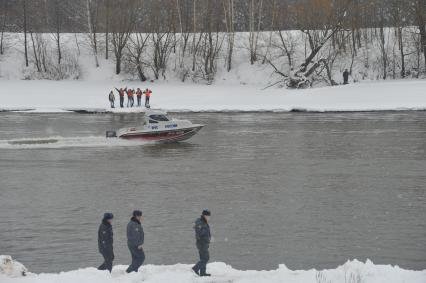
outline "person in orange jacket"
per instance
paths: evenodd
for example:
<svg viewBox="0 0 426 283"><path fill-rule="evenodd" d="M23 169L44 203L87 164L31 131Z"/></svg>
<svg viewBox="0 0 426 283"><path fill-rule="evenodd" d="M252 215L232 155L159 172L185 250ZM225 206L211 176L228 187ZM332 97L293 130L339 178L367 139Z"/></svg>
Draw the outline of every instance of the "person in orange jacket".
<svg viewBox="0 0 426 283"><path fill-rule="evenodd" d="M137 88L136 94L137 98L138 107L142 106L141 105L141 103L142 91L139 89L141 88Z"/></svg>
<svg viewBox="0 0 426 283"><path fill-rule="evenodd" d="M150 97L152 93L152 91L150 89L146 88L146 89L143 93L145 96L145 106L146 108L150 108L150 104L149 103Z"/></svg>
<svg viewBox="0 0 426 283"><path fill-rule="evenodd" d="M127 106L128 108L130 104L130 107L133 107L134 103L133 91L132 89L128 89L127 91L128 101Z"/></svg>

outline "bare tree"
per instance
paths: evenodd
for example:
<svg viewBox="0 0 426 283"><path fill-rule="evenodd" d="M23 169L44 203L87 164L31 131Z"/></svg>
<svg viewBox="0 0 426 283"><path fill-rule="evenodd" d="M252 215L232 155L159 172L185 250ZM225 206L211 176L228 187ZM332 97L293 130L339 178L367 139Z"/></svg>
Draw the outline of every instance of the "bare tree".
<svg viewBox="0 0 426 283"><path fill-rule="evenodd" d="M27 2L26 0L22 0L23 8L23 23L24 41L24 48L25 64L27 68L29 65L28 59L27 40Z"/></svg>
<svg viewBox="0 0 426 283"><path fill-rule="evenodd" d="M143 60L142 56L147 45L149 37L149 34L145 34L139 32L129 37L129 43L127 47L129 61L135 66L138 74L139 79L142 81L146 81L147 79L144 72L144 66L148 64L143 61Z"/></svg>
<svg viewBox="0 0 426 283"><path fill-rule="evenodd" d="M396 34L399 52L400 52L400 56L401 68L400 75L402 78L405 77L406 73L405 58L406 54L404 52L403 30L404 24L404 20L403 9L401 1L397 0L393 0L391 4L392 4L391 11L392 19ZM394 63L396 59L394 57Z"/></svg>
<svg viewBox="0 0 426 283"><path fill-rule="evenodd" d="M52 36L56 44L57 55L57 59L58 67L61 63L62 57L61 42L62 30L62 26L64 18L64 14L65 10L62 6L60 2L60 0L47 0L47 8L51 10L52 11L48 14L52 16L54 21L50 21L50 24L53 31Z"/></svg>
<svg viewBox="0 0 426 283"><path fill-rule="evenodd" d="M417 24L419 31L420 36L421 48L423 52L424 58L424 72L426 72L426 0L414 0L414 4L413 7L415 11L416 24Z"/></svg>
<svg viewBox="0 0 426 283"><path fill-rule="evenodd" d="M310 48L310 52L307 56L304 61L288 79L287 86L291 88L296 88L307 87L313 82L308 78L313 75L317 68L324 64L327 60L324 58L319 58L315 59L321 50L326 44L343 26L343 22L347 16L347 8L351 3L352 0L346 0L339 6L333 6L331 2L325 2L325 4L321 3L322 6L316 7L311 7L311 9L315 9L315 14L322 8L322 18L312 18L321 21L316 23L308 22L306 27L317 26L323 22L323 29L319 30L307 28L302 29L302 32L306 35ZM305 17L312 17L308 12Z"/></svg>
<svg viewBox="0 0 426 283"><path fill-rule="evenodd" d="M274 32L276 29L275 23L277 14L277 4L276 0L272 0L272 2L270 8L271 21L270 25L268 41L262 62L263 65L267 60L268 54L269 56L270 49L272 46L272 44Z"/></svg>
<svg viewBox="0 0 426 283"><path fill-rule="evenodd" d="M97 41L98 11L99 9L98 0L86 0L87 20L88 24L89 34L90 46L91 46L95 61L95 66L99 68L98 54Z"/></svg>
<svg viewBox="0 0 426 283"><path fill-rule="evenodd" d="M255 1L256 0L251 0L250 4L249 27L249 43L250 59L250 63L253 65L256 60L257 62L257 54L258 42L259 34L261 26L262 18L263 0ZM256 14L257 16L257 26L256 23ZM257 5L254 4L257 3Z"/></svg>
<svg viewBox="0 0 426 283"><path fill-rule="evenodd" d="M9 2L7 1L3 1L2 9L3 11L0 25L1 25L0 44L0 55L3 55L4 53L4 34L6 27L6 22L8 15L9 6Z"/></svg>
<svg viewBox="0 0 426 283"><path fill-rule="evenodd" d="M382 78L385 80L387 78L388 60L388 56L387 52L384 25L384 17L385 13L384 11L384 7L379 7L380 22L379 25L379 44L381 56L382 66L382 72L383 70Z"/></svg>
<svg viewBox="0 0 426 283"><path fill-rule="evenodd" d="M172 33L168 32L155 32L151 34L151 38L153 46L153 58L151 67L157 80L161 74L165 79L165 72L167 68L167 60L168 60L173 42Z"/></svg>
<svg viewBox="0 0 426 283"><path fill-rule="evenodd" d="M135 23L136 15L138 8L135 1L131 0L115 0L114 3L114 10L118 13L115 18L116 19L113 26L112 35L112 44L113 44L116 63L116 74L120 74L121 70L121 64L123 55L123 51L126 45L130 35L133 30Z"/></svg>
<svg viewBox="0 0 426 283"><path fill-rule="evenodd" d="M232 58L233 54L235 37L234 24L234 0L223 0L223 4L225 20L227 35L227 69L228 73L231 70L232 66Z"/></svg>
<svg viewBox="0 0 426 283"><path fill-rule="evenodd" d="M213 21L213 19L218 19L218 15L215 15L213 11L218 12L220 11L220 5L218 8L218 3L211 0L207 0L207 5L206 9L207 15L211 15L214 17L209 17L205 20L203 29L204 31L202 38L201 47L200 54L201 52L201 60L203 68L204 79L206 79L210 84L213 80L217 70L217 59L221 49L224 40L224 36L220 31L219 21Z"/></svg>
<svg viewBox="0 0 426 283"><path fill-rule="evenodd" d="M278 58L282 57L286 57L287 58L288 66L289 73L283 76L290 76L290 73L293 69L293 57L296 48L297 42L293 35L292 35L291 31L279 31L277 32L278 38L278 42L274 42L272 45L274 48L279 50L279 53L277 57ZM272 61L277 58L272 58L273 59L266 59L271 66L277 71L278 69Z"/></svg>
<svg viewBox="0 0 426 283"><path fill-rule="evenodd" d="M111 5L110 0L104 0L106 1L105 4L105 59L108 60L109 54L109 36L110 18L110 7Z"/></svg>
<svg viewBox="0 0 426 283"><path fill-rule="evenodd" d="M198 47L202 37L202 33L197 34L198 29L197 28L197 4L196 6L197 0L193 0L193 7L192 5L193 13L193 31L192 50L192 69L193 73L195 71L196 63L196 56L198 49ZM198 37L198 41L197 39Z"/></svg>
<svg viewBox="0 0 426 283"><path fill-rule="evenodd" d="M48 71L47 54L47 44L45 39L44 39L42 34L38 33L34 34L32 31L30 34L32 45L33 50L34 64L36 68L39 73Z"/></svg>

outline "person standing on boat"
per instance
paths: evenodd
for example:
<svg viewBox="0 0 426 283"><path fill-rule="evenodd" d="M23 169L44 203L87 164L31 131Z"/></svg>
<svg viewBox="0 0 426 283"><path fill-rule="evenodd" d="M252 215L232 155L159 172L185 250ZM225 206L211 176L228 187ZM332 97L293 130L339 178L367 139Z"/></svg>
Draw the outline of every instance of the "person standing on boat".
<svg viewBox="0 0 426 283"><path fill-rule="evenodd" d="M115 108L114 104L115 98L113 91L110 91L109 96L109 101L111 105L111 108Z"/></svg>
<svg viewBox="0 0 426 283"><path fill-rule="evenodd" d="M103 264L98 267L98 270L108 270L111 272L114 258L113 247L113 233L112 226L113 214L108 212L104 214L104 215L98 231L98 248L104 259Z"/></svg>
<svg viewBox="0 0 426 283"><path fill-rule="evenodd" d="M124 106L124 98L125 92L126 90L122 89L124 88L117 89L119 88L115 88L117 91L119 95L120 103L120 107L123 108Z"/></svg>
<svg viewBox="0 0 426 283"><path fill-rule="evenodd" d="M206 266L210 258L209 253L209 248L211 237L210 227L208 223L211 213L208 209L204 209L200 218L195 221L194 231L195 229L196 246L198 250L200 259L196 265L191 268L197 275L202 276L210 276L210 274L206 273Z"/></svg>
<svg viewBox="0 0 426 283"><path fill-rule="evenodd" d="M145 254L143 249L144 239L144 232L141 223L142 219L143 221L142 211L138 210L135 210L131 219L127 226L127 231L128 247L131 254L132 260L131 265L127 268L126 272L128 273L133 272L137 272L139 268L143 263L145 259Z"/></svg>
<svg viewBox="0 0 426 283"><path fill-rule="evenodd" d="M137 88L136 94L137 96L137 102L139 108L141 105L142 91L141 92L140 88Z"/></svg>
<svg viewBox="0 0 426 283"><path fill-rule="evenodd" d="M150 97L152 93L152 91L150 89L146 88L146 89L143 93L145 96L145 106L146 108L150 108L150 104L149 103Z"/></svg>

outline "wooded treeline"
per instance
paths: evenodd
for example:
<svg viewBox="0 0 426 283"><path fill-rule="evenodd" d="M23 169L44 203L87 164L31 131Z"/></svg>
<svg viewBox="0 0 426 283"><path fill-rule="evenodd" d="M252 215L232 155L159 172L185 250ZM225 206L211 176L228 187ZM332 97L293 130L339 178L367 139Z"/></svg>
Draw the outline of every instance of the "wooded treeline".
<svg viewBox="0 0 426 283"><path fill-rule="evenodd" d="M252 21L256 22L256 27L263 31L299 29L308 27L312 29L319 29L333 19L328 16L338 13L342 8L348 11L345 27L360 28L387 26L395 26L395 13L397 13L402 25L414 25L418 22L419 12L424 21L426 3L422 0L355 0L349 1L341 0L90 0L89 6L93 14L93 19L99 32L104 32L112 28L120 28L114 24L120 16L124 14L134 13L134 19L133 31L144 32L163 31L167 30L191 32L211 28L222 31L226 31L226 22L227 12L224 6L232 5L233 11L233 25L234 31L249 31ZM27 18L27 26L34 32L51 32L56 29L55 23L60 15L62 32L75 33L89 32L86 16L87 0L0 0L0 13L2 29L9 32L23 32L24 19L25 13Z"/></svg>
<svg viewBox="0 0 426 283"><path fill-rule="evenodd" d="M350 59L350 71L359 49L367 48L370 42L379 52L382 76L385 80L391 69L393 76L405 77L407 73L406 58L415 53L417 62L411 64L409 71L426 72L426 0L71 0L0 0L0 51L2 55L6 32L23 32L25 65L33 64L39 73L49 70L45 33L50 34L56 46L56 66L60 67L64 56L61 39L64 33L85 33L98 67L100 53L107 59L113 55L117 74L121 73L124 60L127 67L133 66L141 80L145 80L147 69L157 78L165 75L170 54L176 54L179 77L184 80L188 77L201 77L208 81L214 80L218 58L225 58L226 68L229 72L233 66L233 56L240 51L235 48L236 33L240 31L247 32L246 46L249 63L269 64L290 88L308 87L319 73L325 74L327 83L333 85L333 65L338 56ZM398 47L392 49L393 54L389 54L389 31ZM300 43L304 44L303 58L296 52ZM298 30L303 41L297 40L291 30Z"/></svg>

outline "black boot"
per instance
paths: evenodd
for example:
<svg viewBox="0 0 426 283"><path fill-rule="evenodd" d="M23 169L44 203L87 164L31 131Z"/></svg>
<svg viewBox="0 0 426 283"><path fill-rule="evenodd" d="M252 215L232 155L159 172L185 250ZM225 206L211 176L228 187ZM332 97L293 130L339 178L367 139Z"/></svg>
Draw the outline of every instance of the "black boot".
<svg viewBox="0 0 426 283"><path fill-rule="evenodd" d="M192 267L192 269L196 274L200 276L199 270L198 270L196 266Z"/></svg>
<svg viewBox="0 0 426 283"><path fill-rule="evenodd" d="M207 277L211 276L211 274L205 273L204 274L200 274L201 277Z"/></svg>

